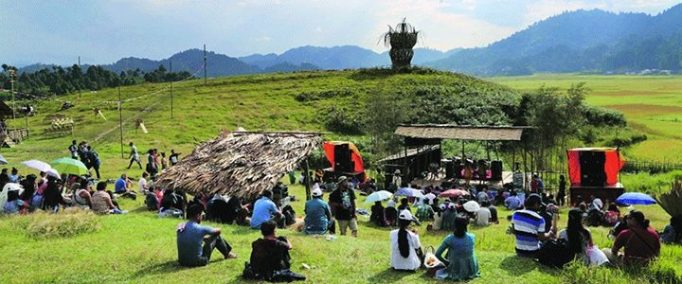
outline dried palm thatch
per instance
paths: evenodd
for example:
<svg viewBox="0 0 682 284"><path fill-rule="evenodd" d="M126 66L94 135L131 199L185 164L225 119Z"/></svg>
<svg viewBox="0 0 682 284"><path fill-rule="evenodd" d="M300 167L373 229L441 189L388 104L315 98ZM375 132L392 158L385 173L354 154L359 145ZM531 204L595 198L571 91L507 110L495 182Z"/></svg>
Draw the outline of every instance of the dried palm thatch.
<svg viewBox="0 0 682 284"><path fill-rule="evenodd" d="M671 217L682 216L682 180L676 178L672 183L670 192L665 193L655 196L655 198L658 203Z"/></svg>
<svg viewBox="0 0 682 284"><path fill-rule="evenodd" d="M394 69L410 68L412 58L414 54L413 47L417 44L419 32L413 26L406 22L405 17L402 22L398 24L394 28L389 25L389 31L382 35L383 41L386 46L390 45L391 49L389 53L392 63L393 70Z"/></svg>
<svg viewBox="0 0 682 284"><path fill-rule="evenodd" d="M159 176L157 183L163 188L184 190L189 193L194 194L201 192L208 194L217 193L249 199L256 197L265 190L272 189L276 184L286 173L295 169L312 151L321 146L322 140L320 134L312 133L272 133L236 132L230 134L224 133L219 137L199 145L191 154Z"/></svg>

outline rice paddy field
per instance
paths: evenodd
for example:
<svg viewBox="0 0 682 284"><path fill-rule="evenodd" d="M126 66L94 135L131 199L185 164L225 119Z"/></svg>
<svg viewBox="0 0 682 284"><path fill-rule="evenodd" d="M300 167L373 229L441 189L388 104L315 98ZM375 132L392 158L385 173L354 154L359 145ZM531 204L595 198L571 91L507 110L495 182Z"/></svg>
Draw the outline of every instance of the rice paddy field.
<svg viewBox="0 0 682 284"><path fill-rule="evenodd" d="M501 77L491 78L492 81L521 90L533 90L542 86L549 87L558 87L564 89L575 83L584 82L591 91L585 100L589 104L604 107L622 112L625 116L630 127L647 135L648 140L623 151L627 158L643 161L653 161L675 163L682 163L682 134L679 130L682 125L682 76L640 76L614 75L610 76L598 75L556 74L540 74L531 76L507 77Z"/></svg>
<svg viewBox="0 0 682 284"><path fill-rule="evenodd" d="M143 172L135 166L130 170L126 170L128 148L124 145L122 156L120 143L136 142L141 152L153 147L168 152L171 148L187 156L198 142L215 137L221 131L242 127L252 130L298 130L323 131L318 109L331 104L353 106L359 98L349 97L301 105L294 97L301 92L343 88L370 90L379 85L420 84L442 84L471 78L445 75L399 75L388 78L365 78L352 71L257 75L210 79L206 86L199 79L174 83L172 100L169 84L146 84L121 88L123 107L120 115L117 108L118 90L112 89L65 96L37 102L38 115L26 119L20 118L9 123L15 127L29 126L32 135L21 144L9 149L1 149L0 153L24 174L33 173L18 162L30 159L51 160L68 155L67 147L72 139L88 141L99 152L103 162L103 179L114 179L124 172L137 179ZM121 200L123 209L129 210L130 214L117 216L99 216L77 215L66 218L62 215L0 216L0 283L243 283L240 274L249 255L251 242L259 237L259 232L234 225L208 224L220 227L238 255L236 260L214 259L207 267L187 269L176 264L175 229L180 219L162 219L144 209L142 200ZM529 77L495 78L491 80L522 90L535 89L542 85L565 88L583 80L593 91L587 98L588 103L623 111L632 127L647 134L650 140L625 151L628 155L639 159L680 160L676 154L682 145L676 132L677 117L682 115L682 77L583 76L579 75L538 75ZM660 259L649 267L630 270L607 268L590 268L576 262L563 270L545 268L532 261L515 257L513 236L506 234L508 210L500 209L500 224L484 228L470 228L476 236L476 252L481 268L481 277L471 283L682 283L682 248L678 246L663 246ZM388 228L377 228L368 223L368 217L360 217L359 238L341 236L333 240L312 237L287 229L278 231L293 241L293 270L308 276L306 283L403 283L436 282L422 272L410 274L391 271L389 263ZM73 134L60 135L47 131L54 114L73 119L76 123ZM668 221L668 217L659 206L639 207L660 231ZM424 224L418 228L424 246L438 246L448 232L426 232ZM607 237L608 228L592 228L593 239L601 247L610 247L612 242ZM645 174L629 176L626 183L649 182ZM289 190L298 197L304 196L303 187L294 184ZM296 201L292 205L300 217L303 212L304 201ZM65 100L76 106L63 112L58 110ZM567 209L562 209L560 227L565 226ZM141 120L149 131L145 134L135 123ZM94 108L100 108L107 120L95 114ZM362 197L358 200L360 207L369 208ZM660 176L659 182L668 182L669 176ZM119 130L119 114L125 123ZM173 114L171 118L171 99L173 103Z"/></svg>

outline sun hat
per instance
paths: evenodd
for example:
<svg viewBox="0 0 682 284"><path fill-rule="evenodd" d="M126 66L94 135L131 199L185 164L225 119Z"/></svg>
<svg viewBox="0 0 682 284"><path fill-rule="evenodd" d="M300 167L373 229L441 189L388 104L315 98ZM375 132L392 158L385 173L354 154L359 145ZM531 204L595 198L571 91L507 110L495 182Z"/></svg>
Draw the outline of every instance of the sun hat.
<svg viewBox="0 0 682 284"><path fill-rule="evenodd" d="M337 183L339 183L343 182L347 180L347 177L345 176L342 176L338 177Z"/></svg>
<svg viewBox="0 0 682 284"><path fill-rule="evenodd" d="M401 211L398 218L401 220L414 221L415 219L413 215L412 215L410 211L405 209Z"/></svg>

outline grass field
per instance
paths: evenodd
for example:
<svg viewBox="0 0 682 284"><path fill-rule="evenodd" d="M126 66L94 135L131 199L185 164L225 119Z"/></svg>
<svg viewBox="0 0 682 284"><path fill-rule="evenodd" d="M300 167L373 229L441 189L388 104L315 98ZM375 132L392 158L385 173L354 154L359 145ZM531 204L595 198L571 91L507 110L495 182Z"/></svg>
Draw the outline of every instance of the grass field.
<svg viewBox="0 0 682 284"><path fill-rule="evenodd" d="M551 87L568 88L572 83L585 82L592 92L586 97L587 103L612 109L623 112L630 127L647 135L648 140L623 151L626 156L641 161L682 162L682 156L677 154L682 150L682 134L678 131L682 125L682 76L632 76L616 75L612 76L561 74L542 74L530 76L508 77L491 78L492 81L521 90L533 90L542 86Z"/></svg>
<svg viewBox="0 0 682 284"><path fill-rule="evenodd" d="M187 155L197 142L215 137L222 129L232 130L239 126L252 130L323 130L318 110L330 104L354 106L360 97L349 97L303 104L294 99L301 92L345 88L358 89L365 93L380 85L421 84L445 84L470 79L444 75L398 75L387 77L363 77L352 71L243 76L211 79L206 87L198 80L174 83L173 118L170 117L170 98L168 84L148 84L121 88L124 144L134 140L142 152L152 147L168 152L172 148ZM142 201L123 201L123 208L131 211L129 215L98 217L99 231L66 238L35 239L27 233L28 219L24 217L0 217L0 283L99 282L113 283L124 282L242 282L239 276L250 251L250 243L258 237L258 232L235 226L221 226L239 256L237 260L217 260L204 268L186 269L177 267L174 230L179 220L158 218L142 209ZM104 178L112 179L125 172L136 178L143 172L136 168L126 171L127 159L121 157L116 88L93 93L75 94L38 103L38 116L10 122L20 128L27 122L32 134L31 138L13 149L2 149L2 154L16 167L20 161L34 158L48 161L68 155L67 147L72 139L89 141L102 156ZM589 103L623 109L632 125L641 130L651 129L649 141L635 147L629 154L639 157L657 159L665 156L657 142L679 150L676 134L657 122L658 115L641 109L638 105L646 103L651 111L666 110L665 118L675 118L675 106L682 106L682 102L674 103L675 83L682 85L682 77L646 77L546 76L493 79L519 89L534 89L541 85L566 87L575 82L586 81L595 92L586 98ZM431 280L422 274L404 274L391 271L389 267L388 230L371 227L364 218L360 221L360 238L341 237L333 242L285 230L280 233L291 238L293 246L294 269L308 276L308 283L426 282ZM502 224L482 229L472 228L477 237L476 248L483 276L473 283L510 283L518 280L536 283L648 283L672 273L682 278L682 248L664 246L661 259L645 271L629 272L609 268L590 269L578 265L562 271L543 268L534 263L515 257L512 236L506 234L508 211L501 210ZM77 106L61 113L77 122L73 136L56 136L43 132L49 124L48 115L56 112L62 101L70 101ZM668 221L668 217L658 206L641 207L659 231ZM426 233L422 225L422 244L438 246L445 233ZM610 247L605 228L595 228L592 233L599 247ZM137 119L142 119L150 132L145 134L134 126ZM93 108L101 108L108 121L94 115ZM302 215L303 201L294 203L295 210ZM290 189L298 196L304 195L300 185ZM302 270L302 262L312 266L311 270ZM630 94L623 97L613 97L620 92ZM23 174L31 173L25 168L19 167ZM632 182L640 181L640 177L632 176ZM565 224L565 212L560 223Z"/></svg>

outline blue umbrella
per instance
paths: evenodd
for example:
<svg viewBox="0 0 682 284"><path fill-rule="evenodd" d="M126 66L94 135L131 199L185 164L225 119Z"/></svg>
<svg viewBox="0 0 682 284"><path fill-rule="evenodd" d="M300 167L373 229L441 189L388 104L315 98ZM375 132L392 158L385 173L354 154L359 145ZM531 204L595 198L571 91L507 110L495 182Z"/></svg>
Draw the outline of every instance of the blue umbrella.
<svg viewBox="0 0 682 284"><path fill-rule="evenodd" d="M397 196L403 196L419 198L423 198L424 196L422 192L416 189L405 187L406 188L401 188L396 191L394 195Z"/></svg>
<svg viewBox="0 0 682 284"><path fill-rule="evenodd" d="M617 203L625 205L649 205L657 203L652 197L646 194L637 192L628 192L619 196L616 200Z"/></svg>

